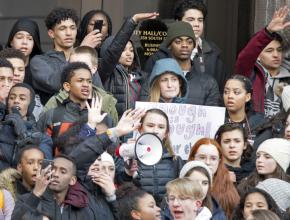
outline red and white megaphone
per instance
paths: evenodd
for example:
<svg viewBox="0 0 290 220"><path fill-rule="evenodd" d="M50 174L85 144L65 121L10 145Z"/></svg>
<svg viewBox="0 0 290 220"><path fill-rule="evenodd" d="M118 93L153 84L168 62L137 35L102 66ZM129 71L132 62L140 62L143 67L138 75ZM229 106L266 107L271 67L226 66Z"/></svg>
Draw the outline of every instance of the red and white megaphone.
<svg viewBox="0 0 290 220"><path fill-rule="evenodd" d="M152 133L144 133L137 139L136 143L127 144L127 143L121 145L119 149L119 154L125 161L129 159L136 159L143 164L148 166L157 164L159 162L162 157L163 152L163 148L162 143L158 136Z"/></svg>

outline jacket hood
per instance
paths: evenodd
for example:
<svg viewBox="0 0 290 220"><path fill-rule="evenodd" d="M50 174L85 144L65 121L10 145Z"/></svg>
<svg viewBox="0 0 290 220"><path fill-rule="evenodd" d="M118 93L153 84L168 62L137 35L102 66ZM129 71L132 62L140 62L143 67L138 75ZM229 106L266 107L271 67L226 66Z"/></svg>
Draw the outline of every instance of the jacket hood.
<svg viewBox="0 0 290 220"><path fill-rule="evenodd" d="M188 94L188 84L186 79L184 75L182 70L176 60L172 58L165 58L157 61L153 67L150 77L149 82L150 89L152 86L154 81L163 74L167 72L169 72L175 75L180 79L182 83L181 88L181 98L186 98Z"/></svg>
<svg viewBox="0 0 290 220"><path fill-rule="evenodd" d="M29 120L34 120L33 111L36 103L35 102L35 92L34 90L29 84L25 83L18 83L14 85L10 90L8 96L9 98L12 88L19 87L23 87L29 90L30 92L30 97L31 99L28 107L26 116L27 116ZM8 109L8 104L7 107ZM8 110L7 111L8 113Z"/></svg>
<svg viewBox="0 0 290 220"><path fill-rule="evenodd" d="M88 199L88 194L84 187L78 182L77 181L74 185L70 186L64 202L64 204L68 204L73 206L77 208L83 208L88 206L89 198Z"/></svg>
<svg viewBox="0 0 290 220"><path fill-rule="evenodd" d="M9 34L8 40L6 46L7 47L11 47L11 45L10 44L15 34L20 31L25 31L29 33L33 38L34 42L34 46L31 55L30 53L30 58L37 54L42 54L41 44L40 43L40 39L39 28L36 22L30 19L26 18L20 18L20 19L16 21Z"/></svg>
<svg viewBox="0 0 290 220"><path fill-rule="evenodd" d="M206 207L201 207L200 211L199 211L197 216L196 216L195 220L210 220L212 216L212 214L208 208Z"/></svg>

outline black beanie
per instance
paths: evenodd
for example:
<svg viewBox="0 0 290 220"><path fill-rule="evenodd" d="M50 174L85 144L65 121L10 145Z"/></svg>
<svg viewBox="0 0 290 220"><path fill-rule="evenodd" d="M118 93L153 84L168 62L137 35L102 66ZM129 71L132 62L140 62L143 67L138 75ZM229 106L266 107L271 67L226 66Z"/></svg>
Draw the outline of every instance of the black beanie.
<svg viewBox="0 0 290 220"><path fill-rule="evenodd" d="M20 19L16 21L10 32L6 46L7 47L11 47L11 45L10 44L15 34L20 31L25 31L29 33L33 38L34 42L34 46L31 54L30 57L31 59L34 55L38 54L42 54L42 50L40 44L40 39L39 28L36 22L30 19L26 18L20 18Z"/></svg>
<svg viewBox="0 0 290 220"><path fill-rule="evenodd" d="M27 88L30 92L30 96L31 100L29 106L28 105L27 115L25 116L29 117L33 116L33 112L35 105L35 92L32 87L28 84L24 83L18 83L11 87L9 94L8 95L8 97L9 97L11 90L16 87L22 87Z"/></svg>
<svg viewBox="0 0 290 220"><path fill-rule="evenodd" d="M186 22L180 21L178 21L168 25L169 26L168 29L167 36L164 42L167 48L169 46L174 39L178 37L185 36L192 38L192 39L195 43L195 36L192 28L190 24Z"/></svg>

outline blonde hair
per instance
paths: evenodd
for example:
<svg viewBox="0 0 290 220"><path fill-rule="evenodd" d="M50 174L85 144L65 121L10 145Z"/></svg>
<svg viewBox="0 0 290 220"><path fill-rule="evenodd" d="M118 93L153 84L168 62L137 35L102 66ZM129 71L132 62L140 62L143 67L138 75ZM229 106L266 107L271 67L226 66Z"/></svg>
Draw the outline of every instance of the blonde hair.
<svg viewBox="0 0 290 220"><path fill-rule="evenodd" d="M20 179L21 179L21 175L16 169L12 168L7 168L3 170L2 170L0 174L0 187L1 189L5 189L11 193L14 199L16 198L16 189L15 185L17 180Z"/></svg>
<svg viewBox="0 0 290 220"><path fill-rule="evenodd" d="M182 92L183 81L181 79L177 74L173 72L168 71L161 74L157 77L154 80L151 87L150 86L149 97L149 102L159 102L160 100L161 95L160 82L161 76L164 74L170 74L174 75L178 78L180 87L180 91L177 97L180 97Z"/></svg>
<svg viewBox="0 0 290 220"><path fill-rule="evenodd" d="M178 178L171 181L166 184L167 195L168 194L172 192L185 196L188 196L193 197L194 200L203 200L204 196L205 197L200 184L198 181L193 181L186 177L182 178Z"/></svg>
<svg viewBox="0 0 290 220"><path fill-rule="evenodd" d="M149 98L149 102L159 102L161 94L159 82L160 81L160 77L156 78L153 82L152 86L150 88Z"/></svg>
<svg viewBox="0 0 290 220"><path fill-rule="evenodd" d="M98 55L95 49L88 46L81 46L74 48L74 49L71 54L71 55L76 54L76 55L79 54L86 54L90 56L91 58L92 65L97 65L98 63Z"/></svg>

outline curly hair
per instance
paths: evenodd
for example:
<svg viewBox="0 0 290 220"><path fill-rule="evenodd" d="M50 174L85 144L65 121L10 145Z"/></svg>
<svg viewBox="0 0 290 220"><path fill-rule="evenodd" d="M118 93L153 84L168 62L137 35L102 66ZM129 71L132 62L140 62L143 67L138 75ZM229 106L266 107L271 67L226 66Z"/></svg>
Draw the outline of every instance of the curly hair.
<svg viewBox="0 0 290 220"><path fill-rule="evenodd" d="M63 21L64 21L68 19L72 19L77 25L79 19L75 10L71 9L63 8L55 8L48 14L45 20L45 24L48 30L54 28L56 24L60 24L62 20Z"/></svg>
<svg viewBox="0 0 290 220"><path fill-rule="evenodd" d="M91 71L88 65L82 62L72 62L65 66L62 72L62 75L61 80L62 84L65 82L70 82L71 78L75 75L75 72L73 71L80 69L85 69L89 71L91 74Z"/></svg>
<svg viewBox="0 0 290 220"><path fill-rule="evenodd" d="M263 196L265 199L267 203L268 207L268 209L275 213L281 217L281 213L276 203L270 195L265 191L264 190L253 187L250 188L249 187L246 191L245 190L241 196L240 202L234 211L233 214L232 220L239 220L244 219L243 211L244 211L245 202L247 198L250 194L257 193Z"/></svg>
<svg viewBox="0 0 290 220"><path fill-rule="evenodd" d="M13 66L12 65L7 59L3 58L0 57L0 69L1 67L4 68L2 67L10 68L12 71L13 73Z"/></svg>
<svg viewBox="0 0 290 220"><path fill-rule="evenodd" d="M22 62L25 62L25 55L19 50L12 48L6 48L1 51L0 52L0 58L4 58L6 59L13 58L17 58L24 61Z"/></svg>
<svg viewBox="0 0 290 220"><path fill-rule="evenodd" d="M140 210L140 206L139 201L141 199L148 194L147 192L139 188L132 183L127 182L121 185L118 189L116 193L117 199L119 206L119 210L123 210L119 213L119 219L122 220L133 220L131 213L132 210Z"/></svg>
<svg viewBox="0 0 290 220"><path fill-rule="evenodd" d="M204 4L202 0L181 0L176 3L174 11L174 19L177 20L182 20L186 11L191 9L195 9L201 11L205 20L206 16L207 16L207 8L205 4Z"/></svg>
<svg viewBox="0 0 290 220"><path fill-rule="evenodd" d="M247 77L241 75L235 74L237 75L232 75L231 77L227 79L226 83L230 80L236 80L243 84L242 85L246 92L246 93L250 93L252 98L253 92L252 83L250 79ZM253 106L253 102L251 98L250 101L246 102L245 105L245 112L248 116L250 114L254 111Z"/></svg>

